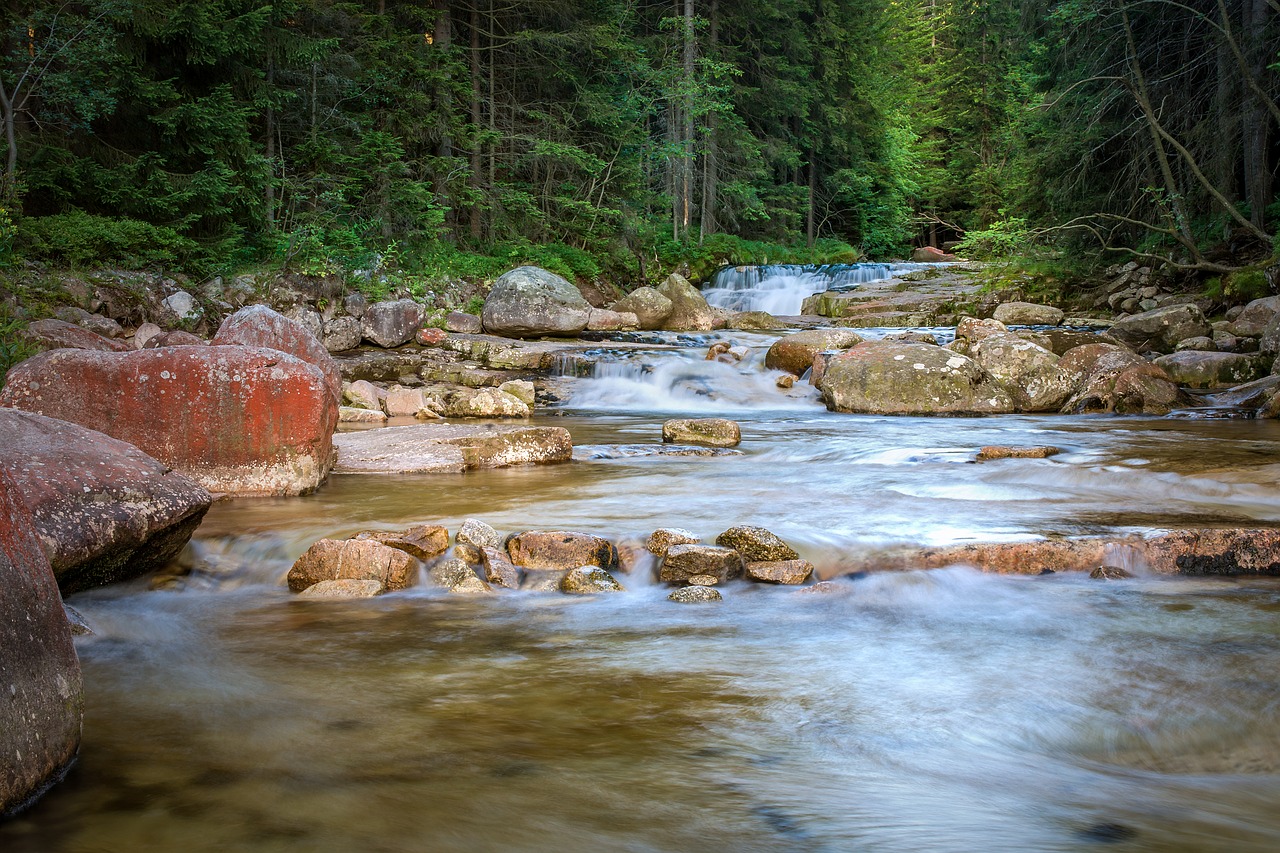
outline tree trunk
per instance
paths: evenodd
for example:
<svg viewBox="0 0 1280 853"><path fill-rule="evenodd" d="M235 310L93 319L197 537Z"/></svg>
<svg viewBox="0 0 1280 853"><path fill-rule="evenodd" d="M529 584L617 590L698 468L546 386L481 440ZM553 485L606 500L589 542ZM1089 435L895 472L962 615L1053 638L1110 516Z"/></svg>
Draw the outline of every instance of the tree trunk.
<svg viewBox="0 0 1280 853"><path fill-rule="evenodd" d="M482 145L480 141L481 109L480 58L479 13L477 6L473 5L470 11L470 77L471 89L470 116L472 140L470 155L470 170L469 183L472 193L469 210L469 227L471 239L477 243L482 239L482 224L480 199L482 195Z"/></svg>
<svg viewBox="0 0 1280 853"><path fill-rule="evenodd" d="M1217 48L1217 82L1214 105L1215 120L1220 144L1216 146L1212 173L1216 184L1227 198L1234 202L1236 198L1236 153L1238 149L1238 112L1234 106L1238 76L1236 66L1229 47L1225 40ZM1230 230L1230 219L1223 222L1223 239L1227 237Z"/></svg>
<svg viewBox="0 0 1280 853"><path fill-rule="evenodd" d="M814 152L810 150L808 166L808 183L806 229L807 246L811 248L814 244L816 236L815 229L815 201L817 181L817 172Z"/></svg>
<svg viewBox="0 0 1280 853"><path fill-rule="evenodd" d="M3 183L0 187L0 200L10 204L16 194L16 174L18 162L18 155L16 135L16 108L14 102L15 93L10 94L0 80L0 116L3 122L7 152Z"/></svg>
<svg viewBox="0 0 1280 853"><path fill-rule="evenodd" d="M695 133L693 92L696 68L696 54L694 20L694 0L684 0L684 31L683 66L686 88L683 113L684 124L682 144L683 150L681 176L682 181L681 196L682 203L681 214L682 228L687 234L691 221L692 180L694 169L694 139Z"/></svg>
<svg viewBox="0 0 1280 853"><path fill-rule="evenodd" d="M1266 107L1260 94L1246 83L1242 96L1241 127L1242 132L1245 196L1250 208L1250 221L1258 230L1265 230L1265 212L1272 200L1273 184L1272 174L1268 167L1269 135L1269 119ZM1248 72L1257 83L1264 85L1264 77L1267 73L1268 51L1274 53L1274 47L1266 36L1270 15L1267 0L1242 0L1243 30L1245 41L1245 51L1249 66Z"/></svg>
<svg viewBox="0 0 1280 853"><path fill-rule="evenodd" d="M264 218L268 232L274 231L275 219L275 162L276 158L275 137L275 120L274 109L271 102L271 90L274 84L275 74L274 61L269 55L267 59L266 82L268 90L265 117L265 156L268 169L264 191Z"/></svg>
<svg viewBox="0 0 1280 853"><path fill-rule="evenodd" d="M703 180L700 225L700 240L717 231L716 210L716 200L718 184L718 154L716 134L718 120L717 114L714 108L707 112L703 159ZM713 55L717 47L718 31L717 0L710 0L708 11L709 27L708 25L706 54Z"/></svg>
<svg viewBox="0 0 1280 853"><path fill-rule="evenodd" d="M436 156L442 160L453 157L453 140L451 132L453 110L449 82L448 53L451 47L452 23L448 0L434 0L433 8L437 12L432 33L432 43L440 53L443 72L443 81L437 91L436 101L441 125L441 132L436 149ZM436 198L447 199L448 191L446 184L448 166L444 163L437 163L434 184ZM456 221L456 212L453 204L446 204L445 225L452 232Z"/></svg>

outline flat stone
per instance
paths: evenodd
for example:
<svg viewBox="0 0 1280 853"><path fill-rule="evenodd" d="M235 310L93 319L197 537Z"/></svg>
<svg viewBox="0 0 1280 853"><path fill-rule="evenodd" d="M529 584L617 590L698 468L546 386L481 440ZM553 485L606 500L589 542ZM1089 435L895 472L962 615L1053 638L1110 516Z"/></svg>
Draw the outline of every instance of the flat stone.
<svg viewBox="0 0 1280 853"><path fill-rule="evenodd" d="M384 594L387 590L380 581L372 579L337 579L321 581L306 588L299 593L299 598L316 599L338 599L371 598Z"/></svg>
<svg viewBox="0 0 1280 853"><path fill-rule="evenodd" d="M745 568L745 574L747 578L754 581L774 584L791 585L803 584L812 574L814 570L813 564L806 560L794 559L792 560L747 562Z"/></svg>
<svg viewBox="0 0 1280 853"><path fill-rule="evenodd" d="M700 419L670 419L663 423L663 443L684 443L703 444L719 447L734 447L741 442L741 431L739 425L734 421L718 418L702 418Z"/></svg>
<svg viewBox="0 0 1280 853"><path fill-rule="evenodd" d="M573 448L568 430L557 427L507 427L428 423L424 424L336 434L333 439L339 455L335 473L452 473L481 468L498 468L526 464L552 464L571 460Z"/></svg>
<svg viewBox="0 0 1280 853"><path fill-rule="evenodd" d="M574 448L573 457L574 461L585 461L651 457L709 457L742 456L742 451L726 448L673 444L631 444L627 445L580 445Z"/></svg>
<svg viewBox="0 0 1280 853"><path fill-rule="evenodd" d="M671 602L691 604L717 602L723 600L723 596L718 590L705 586L688 586L674 590L666 597Z"/></svg>
<svg viewBox="0 0 1280 853"><path fill-rule="evenodd" d="M982 460L1007 459L1011 458L1022 459L1044 459L1061 453L1059 448L1051 446L1012 446L993 445L980 447L976 459Z"/></svg>
<svg viewBox="0 0 1280 853"><path fill-rule="evenodd" d="M449 547L449 533L445 527L438 525L421 524L402 531L366 531L358 534L352 539L369 539L402 551L420 560L428 560L445 552Z"/></svg>
<svg viewBox="0 0 1280 853"><path fill-rule="evenodd" d="M645 544L645 548L650 552L661 557L665 556L670 547L675 545L694 544L701 543L701 538L692 532L681 528L661 528L654 531L649 537Z"/></svg>
<svg viewBox="0 0 1280 853"><path fill-rule="evenodd" d="M339 410L338 423L343 424L385 424L388 415L379 410L342 406Z"/></svg>

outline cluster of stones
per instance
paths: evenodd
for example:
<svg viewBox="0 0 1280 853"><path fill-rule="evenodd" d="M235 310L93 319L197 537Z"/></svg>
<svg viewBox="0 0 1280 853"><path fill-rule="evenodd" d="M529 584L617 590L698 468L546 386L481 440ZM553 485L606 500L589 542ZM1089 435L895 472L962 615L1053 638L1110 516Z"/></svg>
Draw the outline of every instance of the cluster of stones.
<svg viewBox="0 0 1280 853"><path fill-rule="evenodd" d="M496 387L473 387L448 385L410 386L399 383L381 385L363 379L343 384L339 420L343 423L381 424L392 418L415 418L423 420L446 418L524 418L530 415L535 405L536 391L533 381L516 379L504 381Z"/></svg>
<svg viewBox="0 0 1280 853"><path fill-rule="evenodd" d="M809 330L784 337L771 345L765 367L783 372L778 385L787 387L806 375L832 411L884 414L949 414L1029 412L1107 412L1163 414L1190 402L1183 389L1225 389L1260 380L1256 404L1260 416L1275 416L1277 378L1270 378L1280 346L1280 297L1268 297L1241 307L1228 322L1211 325L1197 306L1180 302L1122 319L1100 335L1055 326L1064 320L1060 309L1026 303L1007 303L998 307L992 320L963 319L958 325L955 340L943 348L928 334L905 333L871 341L848 329ZM1229 334L1246 353L1216 352L1211 334Z"/></svg>
<svg viewBox="0 0 1280 853"><path fill-rule="evenodd" d="M489 594L502 589L581 595L624 591L615 575L647 570L656 557L658 580L679 587L669 596L674 602L721 600L720 592L709 588L739 578L767 584L803 585L815 569L780 538L762 527L736 526L717 536L714 545L706 545L690 531L674 528L659 529L641 546L624 544L620 547L600 536L570 531L527 531L503 537L487 523L468 518L451 540L447 529L438 525L420 525L401 531L365 531L345 540L319 539L298 559L287 574L288 588L307 598L370 597L415 586L423 575L431 585L460 595Z"/></svg>

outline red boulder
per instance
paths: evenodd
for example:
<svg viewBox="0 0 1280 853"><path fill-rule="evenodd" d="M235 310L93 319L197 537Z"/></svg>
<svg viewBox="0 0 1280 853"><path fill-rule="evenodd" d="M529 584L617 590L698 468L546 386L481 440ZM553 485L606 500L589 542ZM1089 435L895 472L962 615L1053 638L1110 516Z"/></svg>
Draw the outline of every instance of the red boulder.
<svg viewBox="0 0 1280 853"><path fill-rule="evenodd" d="M256 305L243 308L224 320L211 342L214 346L227 345L270 348L290 354L318 368L325 377L337 398L341 397L342 379L340 368L321 341L299 322L289 319L265 306Z"/></svg>

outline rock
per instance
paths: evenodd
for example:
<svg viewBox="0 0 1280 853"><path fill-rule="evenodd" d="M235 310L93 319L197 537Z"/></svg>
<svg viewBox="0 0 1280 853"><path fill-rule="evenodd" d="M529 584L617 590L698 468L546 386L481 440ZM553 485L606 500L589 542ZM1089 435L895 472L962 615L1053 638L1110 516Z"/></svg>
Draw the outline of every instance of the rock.
<svg viewBox="0 0 1280 853"><path fill-rule="evenodd" d="M388 589L379 581L372 579L336 579L318 582L306 588L299 593L299 598L316 599L338 599L371 598L384 594Z"/></svg>
<svg viewBox="0 0 1280 853"><path fill-rule="evenodd" d="M615 568L618 562L617 550L610 541L593 535L566 531L529 531L512 536L507 543L507 550L512 563L528 570L568 570L590 565L606 569Z"/></svg>
<svg viewBox="0 0 1280 853"><path fill-rule="evenodd" d="M1055 328L1040 331L1039 334L1048 341L1048 349L1056 355L1061 356L1071 349L1088 344L1101 342L1096 333L1063 328Z"/></svg>
<svg viewBox="0 0 1280 853"><path fill-rule="evenodd" d="M282 316L300 326L318 342L323 339L324 319L320 312L309 305L298 305L284 312ZM261 308L272 310L266 306L254 306Z"/></svg>
<svg viewBox="0 0 1280 853"><path fill-rule="evenodd" d="M181 330L170 330L149 338L144 345L143 349L149 350L169 347L190 346L205 346L207 342L194 334Z"/></svg>
<svg viewBox="0 0 1280 853"><path fill-rule="evenodd" d="M971 359L961 354L925 344L867 341L836 357L828 363L820 386L826 406L832 411L883 414L988 414L1013 412L1015 403L1004 387Z"/></svg>
<svg viewBox="0 0 1280 853"><path fill-rule="evenodd" d="M339 407L324 376L316 367L279 351L228 346L201 346L114 353L62 350L42 354L11 370L0 398L1 404L81 424L129 443L188 476L214 493L292 495L312 491L327 476L333 458L332 439Z"/></svg>
<svg viewBox="0 0 1280 853"><path fill-rule="evenodd" d="M781 370L800 377L812 367L816 353L833 350L846 350L862 342L863 338L857 333L847 329L819 329L800 332L786 336L773 343L766 354L765 367L772 370Z"/></svg>
<svg viewBox="0 0 1280 853"><path fill-rule="evenodd" d="M1058 411L1073 392L1072 377L1058 369L1058 357L1049 350L1009 333L988 336L971 345L970 356L985 371L1005 386L1018 410L1033 412Z"/></svg>
<svg viewBox="0 0 1280 853"><path fill-rule="evenodd" d="M921 343L933 345L938 345L938 339L934 334L926 332L910 330L885 335L882 340L894 342Z"/></svg>
<svg viewBox="0 0 1280 853"><path fill-rule="evenodd" d="M786 390L792 388L798 379L794 374L788 374L783 374L778 377L775 384L779 389Z"/></svg>
<svg viewBox="0 0 1280 853"><path fill-rule="evenodd" d="M412 341L424 318L422 307L414 301L407 299L379 302L369 306L362 317L362 335L365 340L384 348L398 347Z"/></svg>
<svg viewBox="0 0 1280 853"><path fill-rule="evenodd" d="M1189 338L1179 342L1175 348L1175 352L1191 351L1214 352L1219 350L1216 340L1219 336L1219 332L1215 331L1212 337L1204 336ZM1238 339L1230 335L1223 336L1234 341Z"/></svg>
<svg viewBox="0 0 1280 853"><path fill-rule="evenodd" d="M687 583L690 578L700 575L711 575L721 582L740 577L745 569L743 560L739 552L731 548L697 544L672 545L668 550L660 568L659 577L664 583Z"/></svg>
<svg viewBox="0 0 1280 853"><path fill-rule="evenodd" d="M663 328L674 331L709 331L716 328L719 317L698 290L683 277L677 274L672 274L656 290L672 302L672 309L664 324Z"/></svg>
<svg viewBox="0 0 1280 853"><path fill-rule="evenodd" d="M1259 352L1268 355L1275 356L1280 353L1280 317L1276 317L1264 330L1259 340Z"/></svg>
<svg viewBox="0 0 1280 853"><path fill-rule="evenodd" d="M724 600L722 595L718 590L705 586L695 585L676 589L668 594L667 600L679 603L703 603L718 602Z"/></svg>
<svg viewBox="0 0 1280 853"><path fill-rule="evenodd" d="M619 582L604 569L594 566L583 566L569 571L561 580L559 588L562 593L580 595L625 591Z"/></svg>
<svg viewBox="0 0 1280 853"><path fill-rule="evenodd" d="M652 533L646 542L644 547L650 552L661 557L665 556L671 546L686 544L697 544L701 542L700 538L690 531L679 528L660 528Z"/></svg>
<svg viewBox="0 0 1280 853"><path fill-rule="evenodd" d="M485 572L485 579L491 584L511 589L519 589L523 572L511 562L505 552L497 547L481 547L479 551Z"/></svg>
<svg viewBox="0 0 1280 853"><path fill-rule="evenodd" d="M125 332L120 323L113 319L99 314L95 314L80 308L65 305L54 312L57 319L72 323L101 336L111 339L122 338Z"/></svg>
<svg viewBox="0 0 1280 853"><path fill-rule="evenodd" d="M1163 574L1180 574L1201 576L1226 575L1280 575L1280 530L1272 528L1253 529L1245 528L1211 528L1173 531L1141 541L1133 548L1151 570Z"/></svg>
<svg viewBox="0 0 1280 853"><path fill-rule="evenodd" d="M486 523L477 519L469 518L463 522L455 537L455 543L469 545L482 551L487 548L493 549L502 548L502 539L494 528Z"/></svg>
<svg viewBox="0 0 1280 853"><path fill-rule="evenodd" d="M1072 378L1074 391L1063 407L1064 412L1104 411L1122 413L1165 414L1184 401L1183 395L1162 369L1130 351L1118 346L1099 343L1078 347L1065 354L1059 361L1058 368Z"/></svg>
<svg viewBox="0 0 1280 853"><path fill-rule="evenodd" d="M161 327L153 323L147 322L140 325L135 331L133 338L133 349L142 349L146 347L146 343L153 338L164 333L164 331Z"/></svg>
<svg viewBox="0 0 1280 853"><path fill-rule="evenodd" d="M443 329L432 327L425 327L418 330L415 337L416 342L423 347L432 347L439 346L445 342L448 338L448 333Z"/></svg>
<svg viewBox="0 0 1280 853"><path fill-rule="evenodd" d="M736 312L727 321L726 328L733 330L748 331L772 331L786 328L786 324L767 312L761 311Z"/></svg>
<svg viewBox="0 0 1280 853"><path fill-rule="evenodd" d="M342 398L342 376L339 366L315 335L296 321L291 320L264 306L256 305L241 309L223 321L210 343L215 346L265 347L292 355L316 367L324 376L337 400Z"/></svg>
<svg viewBox="0 0 1280 853"><path fill-rule="evenodd" d="M711 575L694 575L687 580L690 585L705 586L713 586L719 583L719 579Z"/></svg>
<svg viewBox="0 0 1280 853"><path fill-rule="evenodd" d="M417 583L418 562L406 553L373 540L344 540L322 539L313 544L293 565L286 576L290 591L299 592L324 580L352 579L377 581L390 590L405 589Z"/></svg>
<svg viewBox="0 0 1280 853"><path fill-rule="evenodd" d="M454 556L464 561L469 565L479 565L482 561L482 556L481 551L467 544L459 544L454 547Z"/></svg>
<svg viewBox="0 0 1280 853"><path fill-rule="evenodd" d="M1037 446L1014 446L990 445L981 447L976 457L979 461L1001 459L1044 459L1058 454L1062 451L1057 447L1041 445Z"/></svg>
<svg viewBox="0 0 1280 853"><path fill-rule="evenodd" d="M67 621L72 636L92 636L96 633L82 614L74 608L64 603L63 608Z"/></svg>
<svg viewBox="0 0 1280 853"><path fill-rule="evenodd" d="M525 574L521 584L521 589L530 592L543 593L560 593L560 584L567 571L548 571L532 572Z"/></svg>
<svg viewBox="0 0 1280 853"><path fill-rule="evenodd" d="M1124 569L1120 567L1108 565L1104 565L1093 569L1088 576L1092 579L1099 580L1117 580L1130 578L1134 576Z"/></svg>
<svg viewBox="0 0 1280 853"><path fill-rule="evenodd" d="M482 314L482 325L489 334L515 338L554 336L574 336L585 329L592 308L576 287L560 276L535 266L521 266L502 275L495 282L486 299Z"/></svg>
<svg viewBox="0 0 1280 853"><path fill-rule="evenodd" d="M805 560L797 559L792 560L747 562L745 568L745 574L748 579L758 582L787 585L796 585L803 584L812 574L814 570L813 564Z"/></svg>
<svg viewBox="0 0 1280 853"><path fill-rule="evenodd" d="M169 319L179 322L193 322L199 320L201 313L198 303L192 295L182 290L178 290L161 301L161 305L171 315Z"/></svg>
<svg viewBox="0 0 1280 853"><path fill-rule="evenodd" d="M1176 383L1196 388L1224 388L1252 381L1267 374L1268 365L1262 358L1242 354L1196 351L1188 350L1158 357L1152 362L1162 369Z"/></svg>
<svg viewBox="0 0 1280 853"><path fill-rule="evenodd" d="M11 480L7 467L0 464L0 757L0 819L24 808L55 784L74 760L80 744L83 701L80 668L72 642L70 629L53 575L23 497L22 488Z"/></svg>
<svg viewBox="0 0 1280 853"><path fill-rule="evenodd" d="M430 568L428 574L432 583L446 589L453 594L484 594L492 592L492 588L486 583L480 580L465 562L456 558L450 558L441 561Z"/></svg>
<svg viewBox="0 0 1280 853"><path fill-rule="evenodd" d="M1232 321L1227 330L1232 334L1243 337L1260 337L1268 326L1280 316L1280 295L1276 295L1254 300L1245 305L1242 311Z"/></svg>
<svg viewBox="0 0 1280 853"><path fill-rule="evenodd" d="M1062 322L1065 316L1064 312L1055 307L1025 302L1010 302L997 305L992 318L1007 325L1019 325L1032 326L1036 325L1057 326Z"/></svg>
<svg viewBox="0 0 1280 853"><path fill-rule="evenodd" d="M472 314L456 311L452 311L445 317L445 329L449 332L461 334L470 334L477 335L482 333L483 325L480 317Z"/></svg>
<svg viewBox="0 0 1280 853"><path fill-rule="evenodd" d="M357 534L353 539L375 541L408 554L416 559L426 561L444 553L449 547L449 535L445 526L421 524L402 531L367 531Z"/></svg>
<svg viewBox="0 0 1280 853"><path fill-rule="evenodd" d="M968 353L968 346L990 336L1009 333L1008 328L998 320L992 319L979 319L971 317L963 317L957 325L955 335L955 343L967 345L959 350Z"/></svg>
<svg viewBox="0 0 1280 853"><path fill-rule="evenodd" d="M383 405L388 417L417 417L421 416L427 419L433 419L438 416L430 407L424 391L419 388L406 388L396 385L388 389Z"/></svg>
<svg viewBox="0 0 1280 853"><path fill-rule="evenodd" d="M663 443L690 443L707 445L715 447L734 447L741 442L741 432L738 424L730 420L714 418L702 419L671 419L663 422Z"/></svg>
<svg viewBox="0 0 1280 853"><path fill-rule="evenodd" d="M162 567L181 551L211 505L211 496L193 480L171 469L129 444L75 424L9 408L0 408L0 468L6 471L30 513L57 582L66 594L144 575Z"/></svg>
<svg viewBox="0 0 1280 853"><path fill-rule="evenodd" d="M573 450L570 434L561 427L514 427L492 428L433 423L344 433L334 436L333 441L338 450L337 471L344 473L440 473L528 464L552 464L571 461Z"/></svg>
<svg viewBox="0 0 1280 853"><path fill-rule="evenodd" d="M639 326L639 321L637 315L631 312L620 312L597 308L592 308L589 312L586 329L592 331L613 331L636 330Z"/></svg>
<svg viewBox="0 0 1280 853"><path fill-rule="evenodd" d="M359 346L363 338L363 325L358 317L346 315L340 315L332 318L325 323L323 329L323 344L328 353L343 352L355 349Z"/></svg>
<svg viewBox="0 0 1280 853"><path fill-rule="evenodd" d="M364 294L358 292L354 292L346 295L342 300L343 311L348 315L357 319L362 318L367 310L368 306L368 301Z"/></svg>
<svg viewBox="0 0 1280 853"><path fill-rule="evenodd" d="M1256 409L1264 405L1267 401L1280 387L1280 375L1272 374L1261 379L1213 394L1207 400L1215 406L1245 409Z"/></svg>
<svg viewBox="0 0 1280 853"><path fill-rule="evenodd" d="M612 305L610 310L620 313L630 313L636 316L639 328L643 330L656 330L664 327L674 308L673 301L651 287L641 287Z"/></svg>
<svg viewBox="0 0 1280 853"><path fill-rule="evenodd" d="M1139 313L1116 322L1107 333L1122 343L1140 350L1155 350L1166 353L1172 352L1178 342L1188 338L1211 335L1212 329L1200 309L1191 304L1178 304Z"/></svg>
<svg viewBox="0 0 1280 853"><path fill-rule="evenodd" d="M735 526L721 533L716 539L716 545L731 548L738 552L746 562L788 561L797 559L799 555L781 539L765 528L752 526Z"/></svg>
<svg viewBox="0 0 1280 853"><path fill-rule="evenodd" d="M511 395L532 409L536 399L536 389L532 382L525 380L510 380L498 385L498 391Z"/></svg>
<svg viewBox="0 0 1280 853"><path fill-rule="evenodd" d="M45 350L65 348L105 352L128 352L131 348L127 342L107 338L74 324L62 320L46 319L30 323L21 335L36 346Z"/></svg>
<svg viewBox="0 0 1280 853"><path fill-rule="evenodd" d="M387 416L384 412L361 408L342 406L339 410L338 424L386 424Z"/></svg>
<svg viewBox="0 0 1280 853"><path fill-rule="evenodd" d="M494 388L482 388L480 389L466 389L450 395L446 401L446 406L443 414L447 417L478 418L525 418L530 416L531 412L529 407L524 401L513 395Z"/></svg>
<svg viewBox="0 0 1280 853"><path fill-rule="evenodd" d="M932 263L955 262L959 260L955 255L949 254L937 248L930 246L925 246L913 250L911 257L912 262L917 263Z"/></svg>
<svg viewBox="0 0 1280 853"><path fill-rule="evenodd" d="M574 449L573 456L575 461L648 457L708 457L743 456L742 451L722 448L667 444L663 445L651 444L635 444L633 445L580 445Z"/></svg>
<svg viewBox="0 0 1280 853"><path fill-rule="evenodd" d="M361 408L382 411L382 399L385 395L372 383L365 380L357 380L344 386L343 393L343 398L353 406Z"/></svg>

